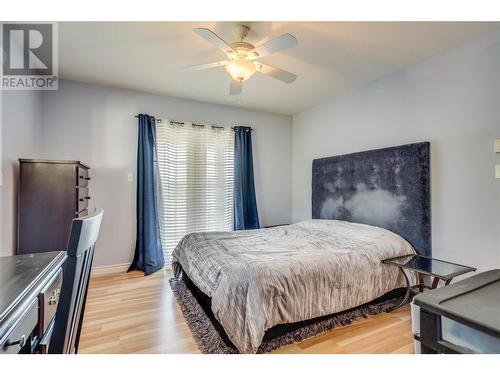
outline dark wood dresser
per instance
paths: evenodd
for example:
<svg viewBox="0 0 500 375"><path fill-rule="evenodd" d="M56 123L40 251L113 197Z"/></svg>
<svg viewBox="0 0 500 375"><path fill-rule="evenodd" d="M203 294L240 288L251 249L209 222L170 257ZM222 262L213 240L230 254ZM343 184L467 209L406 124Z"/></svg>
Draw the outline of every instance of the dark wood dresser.
<svg viewBox="0 0 500 375"><path fill-rule="evenodd" d="M51 252L0 257L0 354L31 353L47 353L62 285L63 266L66 259L66 252Z"/></svg>
<svg viewBox="0 0 500 375"><path fill-rule="evenodd" d="M24 159L19 159L18 221L17 254L29 254L66 249L72 219L87 215L90 197L89 191L90 183L89 167L78 161L67 161Z"/></svg>

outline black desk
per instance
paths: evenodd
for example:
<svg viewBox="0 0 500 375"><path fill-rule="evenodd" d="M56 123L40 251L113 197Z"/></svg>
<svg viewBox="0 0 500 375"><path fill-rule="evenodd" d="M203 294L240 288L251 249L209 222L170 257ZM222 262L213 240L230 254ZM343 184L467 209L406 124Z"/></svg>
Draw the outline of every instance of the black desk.
<svg viewBox="0 0 500 375"><path fill-rule="evenodd" d="M53 320L57 306L62 282L62 267L66 257L64 251L0 257L0 354L7 353L23 353L44 352L47 348L52 330Z"/></svg>
<svg viewBox="0 0 500 375"><path fill-rule="evenodd" d="M460 281L449 286L421 294L415 297L414 304L420 308L418 324L414 331L414 338L421 342L422 353L491 353L500 354L500 268L481 273Z"/></svg>

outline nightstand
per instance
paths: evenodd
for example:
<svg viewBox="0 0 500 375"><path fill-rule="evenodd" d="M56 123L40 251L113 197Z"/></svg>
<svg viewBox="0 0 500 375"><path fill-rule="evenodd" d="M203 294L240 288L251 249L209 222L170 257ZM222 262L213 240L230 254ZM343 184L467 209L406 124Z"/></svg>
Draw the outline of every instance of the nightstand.
<svg viewBox="0 0 500 375"><path fill-rule="evenodd" d="M264 228L272 228L277 227L291 225L289 224L274 224L276 225L272 225L264 226Z"/></svg>
<svg viewBox="0 0 500 375"><path fill-rule="evenodd" d="M470 272L476 271L476 268L471 267L419 255L410 255L382 260L383 263L394 266L399 268L405 279L406 285L406 293L404 299L396 306L390 310L397 309L408 302L411 292L415 294L421 293L425 289L433 289L437 288L440 280L444 281L444 285L449 285L454 277ZM417 289L412 288L409 279L404 270L408 270L417 273L418 279ZM428 286L424 285L423 280L424 275L433 277L432 286Z"/></svg>

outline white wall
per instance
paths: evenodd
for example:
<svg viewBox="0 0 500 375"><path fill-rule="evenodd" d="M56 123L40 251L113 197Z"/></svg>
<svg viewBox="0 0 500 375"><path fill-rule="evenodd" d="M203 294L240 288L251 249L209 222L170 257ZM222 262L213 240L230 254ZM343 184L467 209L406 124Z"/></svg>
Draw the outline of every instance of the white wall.
<svg viewBox="0 0 500 375"><path fill-rule="evenodd" d="M475 266L482 270L500 267L500 180L494 180L494 165L500 161L493 151L494 138L500 138L500 35L496 34L386 77L334 101L327 101L293 117L293 187L294 221L309 218L311 214L311 162L316 158L421 141L431 141L432 217L433 256Z"/></svg>
<svg viewBox="0 0 500 375"><path fill-rule="evenodd" d="M42 156L46 158L80 160L91 165L91 186L92 206L104 207L105 213L100 239L96 248L95 266L125 263L132 260L135 243L135 182L127 183L127 173L136 169L137 136L136 113L144 113L180 121L226 125L250 125L255 129L253 136L255 179L258 209L262 225L267 225L292 222L292 117L221 105L217 105L83 83L61 80L58 91L44 92L42 97L43 119Z"/></svg>
<svg viewBox="0 0 500 375"><path fill-rule="evenodd" d="M134 115L141 112L178 120L229 125L247 124L254 127L254 157L258 206L263 225L290 222L293 213L294 222L310 217L311 162L314 158L426 140L431 141L432 178L433 247L435 256L488 269L500 266L500 180L494 180L494 165L500 162L500 155L493 154L493 140L500 137L500 56L500 38L497 34L386 77L334 101L327 101L293 117L293 182L292 177L292 122L290 117L89 84L60 80L60 90L53 92L3 92L2 135L2 167L4 183L0 190L1 219L0 234L0 255L10 255L15 248L16 167L18 157L41 157L63 159L79 159L92 165L92 206L104 206L106 214L96 256L96 266L130 262L133 253L135 233L135 182L127 183L127 172L135 172L136 154L136 121Z"/></svg>
<svg viewBox="0 0 500 375"><path fill-rule="evenodd" d="M33 158L38 156L39 142L41 135L41 91L3 91L1 97L2 102L1 125L1 151L2 159L1 164L3 183L0 187L0 209L1 213L0 230L0 256L14 254L16 249L17 223L17 198L18 164L18 158Z"/></svg>

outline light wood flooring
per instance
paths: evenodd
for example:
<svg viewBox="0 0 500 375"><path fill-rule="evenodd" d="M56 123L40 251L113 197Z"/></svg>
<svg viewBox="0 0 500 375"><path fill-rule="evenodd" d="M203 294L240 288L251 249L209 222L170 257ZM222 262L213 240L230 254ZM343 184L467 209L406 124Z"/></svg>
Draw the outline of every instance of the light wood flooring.
<svg viewBox="0 0 500 375"><path fill-rule="evenodd" d="M160 271L145 278L141 272L124 273L95 277L91 278L80 344L79 353L200 353L168 283L172 275L170 271ZM395 311L355 321L349 326L336 328L306 340L279 348L271 353L343 353L414 353L413 346L410 311L407 305Z"/></svg>

